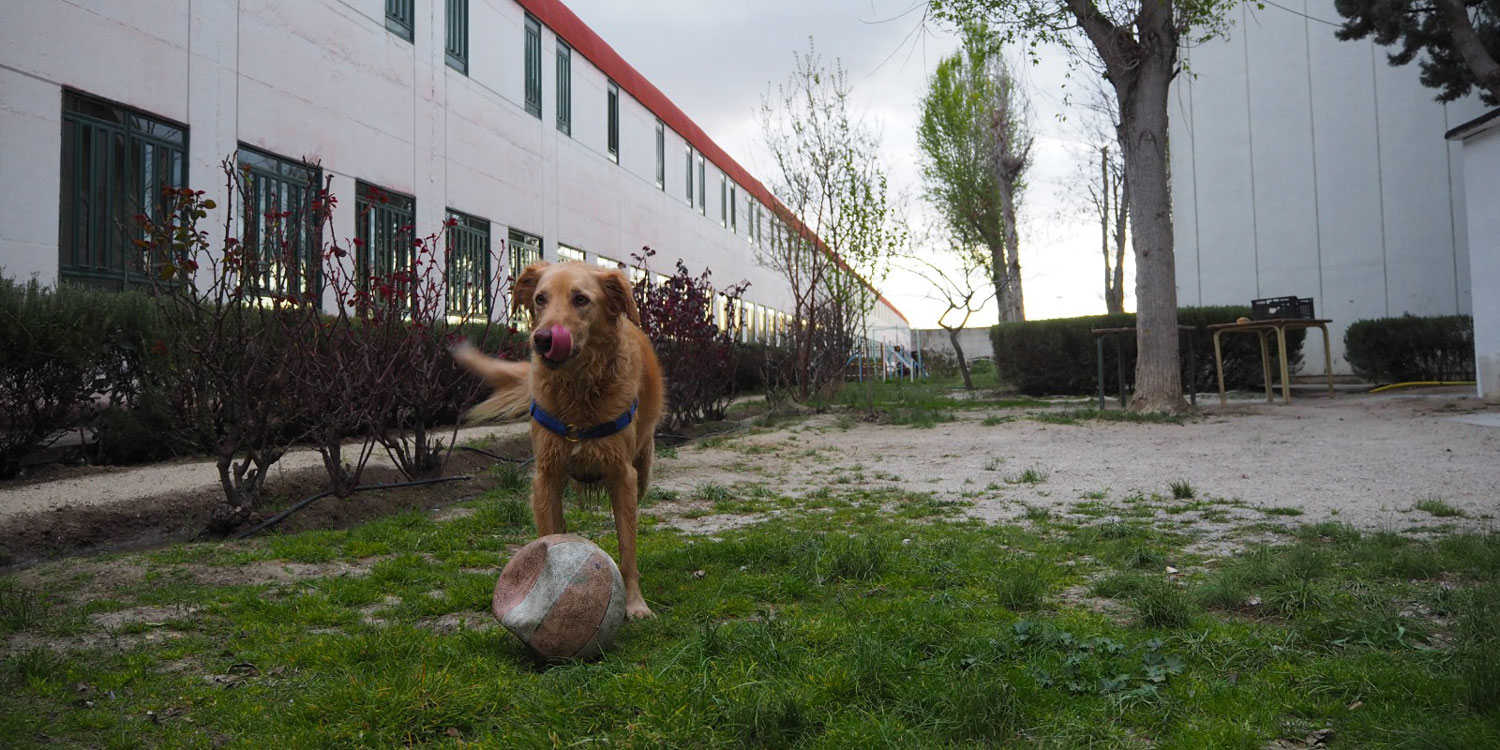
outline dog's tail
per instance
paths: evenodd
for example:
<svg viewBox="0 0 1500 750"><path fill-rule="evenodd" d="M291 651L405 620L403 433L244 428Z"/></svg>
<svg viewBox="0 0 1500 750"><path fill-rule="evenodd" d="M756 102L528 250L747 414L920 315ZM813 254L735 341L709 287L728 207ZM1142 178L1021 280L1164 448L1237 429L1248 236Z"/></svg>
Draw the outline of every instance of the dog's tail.
<svg viewBox="0 0 1500 750"><path fill-rule="evenodd" d="M465 341L450 347L450 353L459 364L485 381L493 390L492 395L466 412L464 420L471 423L493 420L519 418L528 412L531 400L529 371L531 363L507 361L485 355Z"/></svg>

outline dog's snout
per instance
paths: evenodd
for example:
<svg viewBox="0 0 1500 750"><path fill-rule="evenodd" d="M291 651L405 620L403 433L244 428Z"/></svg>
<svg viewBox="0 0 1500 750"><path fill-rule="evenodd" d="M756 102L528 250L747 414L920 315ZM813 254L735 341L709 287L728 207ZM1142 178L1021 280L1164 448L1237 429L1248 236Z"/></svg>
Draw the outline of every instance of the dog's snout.
<svg viewBox="0 0 1500 750"><path fill-rule="evenodd" d="M550 327L536 330L533 335L533 345L536 351L545 355L551 348L553 336Z"/></svg>

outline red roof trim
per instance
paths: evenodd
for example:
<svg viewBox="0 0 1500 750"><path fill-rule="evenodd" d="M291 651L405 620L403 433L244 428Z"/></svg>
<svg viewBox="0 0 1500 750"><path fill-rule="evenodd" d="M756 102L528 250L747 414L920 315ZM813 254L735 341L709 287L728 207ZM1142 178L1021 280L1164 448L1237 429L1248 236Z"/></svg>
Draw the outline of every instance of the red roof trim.
<svg viewBox="0 0 1500 750"><path fill-rule="evenodd" d="M695 123L656 87L618 54L615 50L559 0L515 0L519 4L599 69L718 167L743 189L756 197L761 203L790 220L800 232L812 237L827 251L820 238L808 228L767 189L723 150ZM909 320L881 294L879 300L910 326ZM843 260L830 252L842 269L851 270Z"/></svg>

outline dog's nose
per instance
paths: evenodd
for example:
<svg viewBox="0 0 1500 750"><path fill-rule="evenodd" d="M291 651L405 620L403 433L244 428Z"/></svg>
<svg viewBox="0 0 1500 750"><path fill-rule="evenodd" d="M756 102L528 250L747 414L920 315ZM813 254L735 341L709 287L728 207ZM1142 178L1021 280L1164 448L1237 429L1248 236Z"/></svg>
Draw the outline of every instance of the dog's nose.
<svg viewBox="0 0 1500 750"><path fill-rule="evenodd" d="M547 352L551 349L553 336L550 327L535 331L533 335L533 345L535 351L545 356Z"/></svg>

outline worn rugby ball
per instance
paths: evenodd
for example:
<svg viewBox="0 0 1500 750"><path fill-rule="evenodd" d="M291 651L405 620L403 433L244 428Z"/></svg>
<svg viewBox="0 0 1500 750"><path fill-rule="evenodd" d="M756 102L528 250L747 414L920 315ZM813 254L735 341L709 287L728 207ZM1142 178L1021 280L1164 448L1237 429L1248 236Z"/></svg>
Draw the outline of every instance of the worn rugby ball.
<svg viewBox="0 0 1500 750"><path fill-rule="evenodd" d="M501 572L494 591L492 611L501 624L542 659L591 658L610 646L625 618L624 582L615 561L603 550L585 538L570 533L541 537L518 550Z"/></svg>

